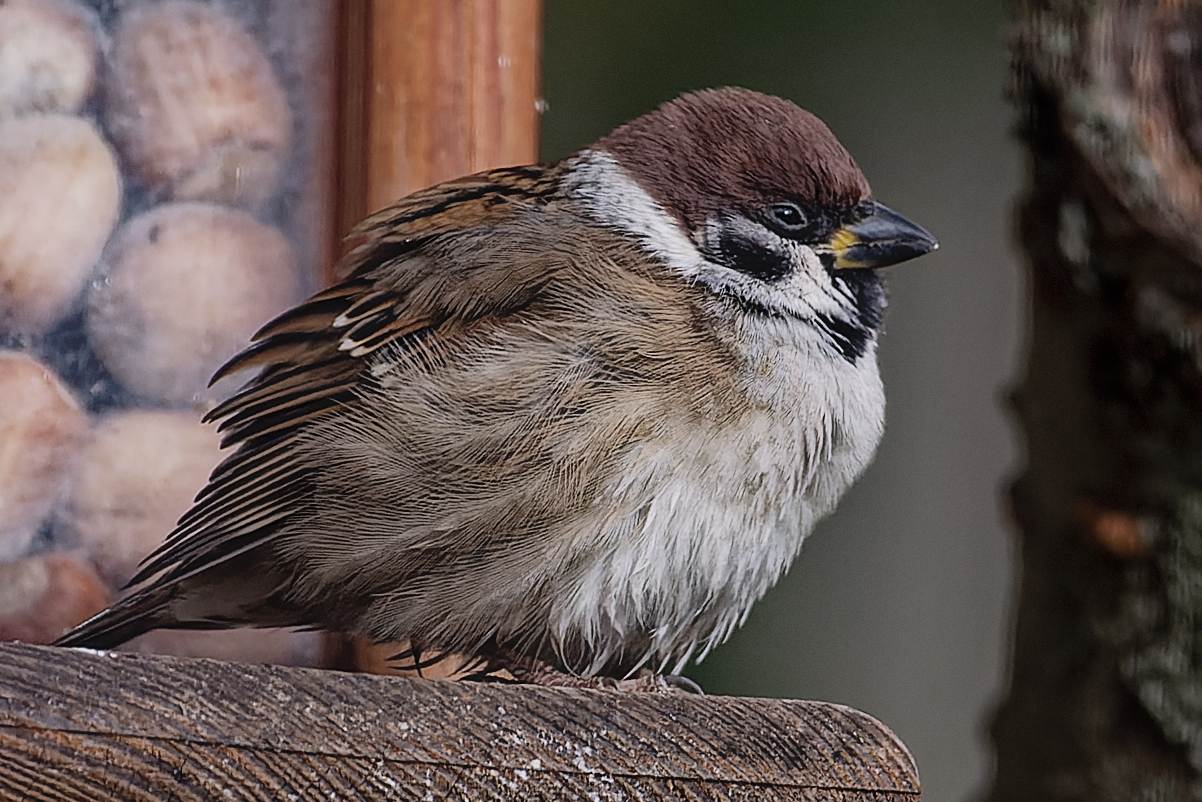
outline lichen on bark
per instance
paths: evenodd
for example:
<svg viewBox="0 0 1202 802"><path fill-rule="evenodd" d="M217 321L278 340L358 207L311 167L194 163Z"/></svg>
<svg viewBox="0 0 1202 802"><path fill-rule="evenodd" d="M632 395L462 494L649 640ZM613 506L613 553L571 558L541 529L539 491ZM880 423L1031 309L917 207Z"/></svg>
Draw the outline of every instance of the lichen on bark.
<svg viewBox="0 0 1202 802"><path fill-rule="evenodd" d="M1198 676L1202 657L1202 493L1195 491L1182 495L1175 511L1165 517L1155 558L1156 590L1141 598L1136 595L1120 606L1119 615L1101 623L1100 631L1126 652L1119 661L1121 675L1170 742L1185 747L1190 766L1202 773L1202 677Z"/></svg>

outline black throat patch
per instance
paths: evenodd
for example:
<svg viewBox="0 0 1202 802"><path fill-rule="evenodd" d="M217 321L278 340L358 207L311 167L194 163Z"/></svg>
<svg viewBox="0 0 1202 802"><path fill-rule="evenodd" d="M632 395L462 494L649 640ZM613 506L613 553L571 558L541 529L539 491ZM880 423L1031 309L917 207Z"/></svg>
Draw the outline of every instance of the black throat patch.
<svg viewBox="0 0 1202 802"><path fill-rule="evenodd" d="M815 319L820 328L845 361L853 363L865 353L869 343L880 327L886 305L886 297L882 280L878 273L871 269L830 269L831 281L836 290L844 292L854 300L853 309L850 318L818 313Z"/></svg>

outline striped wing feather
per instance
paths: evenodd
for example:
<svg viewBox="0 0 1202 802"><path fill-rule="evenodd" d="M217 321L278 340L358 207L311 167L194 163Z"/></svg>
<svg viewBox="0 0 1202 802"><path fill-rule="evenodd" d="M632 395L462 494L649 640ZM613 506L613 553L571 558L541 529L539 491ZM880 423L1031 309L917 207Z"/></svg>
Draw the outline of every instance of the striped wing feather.
<svg viewBox="0 0 1202 802"><path fill-rule="evenodd" d="M220 368L212 381L242 370L257 369L261 372L240 391L207 414L206 421L219 421L223 446L237 449L214 470L208 483L161 547L147 559L129 585L137 585L161 573L150 589L181 580L272 539L290 513L291 503L309 491L306 468L294 460L295 443L310 423L356 403L358 387L370 380L370 357L385 346L408 347L460 322L465 311L476 317L505 314L528 302L538 286L521 293L500 285L491 297L479 297L482 282L473 283L473 297L439 303L442 293L425 285L441 281L439 260L422 256L424 249L464 230L509 218L519 208L543 204L554 187L554 168L510 168L461 179L417 193L364 221L353 234L361 241L342 263L348 278L271 321L253 336L254 344Z"/></svg>

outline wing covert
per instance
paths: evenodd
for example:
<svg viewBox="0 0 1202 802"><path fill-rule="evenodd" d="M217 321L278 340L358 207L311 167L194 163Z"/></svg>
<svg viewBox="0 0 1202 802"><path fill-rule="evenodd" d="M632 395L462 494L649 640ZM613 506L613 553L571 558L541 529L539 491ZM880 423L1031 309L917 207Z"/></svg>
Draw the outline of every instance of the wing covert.
<svg viewBox="0 0 1202 802"><path fill-rule="evenodd" d="M180 580L274 538L284 524L295 501L311 491L309 469L295 461L296 442L309 425L356 404L364 384L372 382L371 363L387 348L411 349L480 318L499 318L516 311L535 297L549 278L546 265L504 271L508 279L498 283L467 279L449 263L465 231L504 225L517 215L544 205L554 185L553 168L507 168L453 181L409 196L364 221L353 235L359 242L343 261L345 280L275 318L254 335L253 344L217 371L213 381L243 370L259 369L258 375L205 416L205 422L218 421L224 447L237 447L215 470L190 509L129 584L134 586L162 573L155 586Z"/></svg>

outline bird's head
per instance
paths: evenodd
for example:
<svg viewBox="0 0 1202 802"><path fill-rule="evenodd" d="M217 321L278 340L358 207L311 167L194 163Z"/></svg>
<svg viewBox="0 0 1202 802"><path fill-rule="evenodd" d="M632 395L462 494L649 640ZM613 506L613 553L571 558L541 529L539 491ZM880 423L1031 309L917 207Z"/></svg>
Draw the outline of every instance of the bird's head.
<svg viewBox="0 0 1202 802"><path fill-rule="evenodd" d="M644 246L684 276L763 314L792 316L815 323L842 357L851 361L861 356L880 324L885 298L876 269L924 254L938 247L932 235L871 198L870 186L853 159L818 118L787 100L736 87L688 93L617 129L581 152L573 172L573 188L599 219L637 237Z"/></svg>

